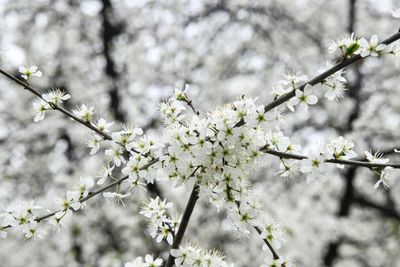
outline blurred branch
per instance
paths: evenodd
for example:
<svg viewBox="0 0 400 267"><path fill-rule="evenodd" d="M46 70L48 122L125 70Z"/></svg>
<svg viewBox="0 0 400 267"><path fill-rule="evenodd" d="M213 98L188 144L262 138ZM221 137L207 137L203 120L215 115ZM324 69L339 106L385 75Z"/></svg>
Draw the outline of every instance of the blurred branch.
<svg viewBox="0 0 400 267"><path fill-rule="evenodd" d="M105 73L112 81L112 88L110 88L108 92L110 97L110 108L112 111L115 119L121 122L125 122L126 118L124 113L121 109L120 105L121 101L119 92L117 82L120 76L115 67L115 63L111 55L113 42L116 37L121 34L124 27L122 23L112 23L113 11L112 1L108 0L101 0L102 4L101 16L102 18L102 29L101 36L103 44L103 54L106 62L105 69Z"/></svg>
<svg viewBox="0 0 400 267"><path fill-rule="evenodd" d="M382 214L383 216L391 218L396 220L400 222L400 213L393 207L388 207L388 206L376 203L369 199L359 193L358 193L354 195L354 202L360 206L370 208L376 210Z"/></svg>

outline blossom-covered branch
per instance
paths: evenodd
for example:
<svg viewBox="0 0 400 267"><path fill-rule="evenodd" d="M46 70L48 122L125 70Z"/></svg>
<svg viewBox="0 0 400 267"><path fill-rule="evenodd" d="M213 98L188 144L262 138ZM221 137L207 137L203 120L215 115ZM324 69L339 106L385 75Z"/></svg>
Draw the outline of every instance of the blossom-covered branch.
<svg viewBox="0 0 400 267"><path fill-rule="evenodd" d="M289 267L288 262L276 252L285 238L285 230L264 211L261 200L252 192L251 178L253 171L266 156L263 152L279 157L280 169L277 173L284 177L288 177L300 171L306 174L308 183L316 178L325 179L324 163L334 163L341 169L343 164L367 167L379 177L375 189L381 184L387 189L394 168L400 168L400 164L391 164L379 154L365 153L369 162L353 159L357 157L353 143L341 136L331 139L312 155L308 156L299 155L300 145L295 144L281 130L283 110L275 109L285 101L289 111L308 111L309 107L318 103L318 97L312 94L312 85L321 84L328 88L325 96L329 101L342 97L346 81L342 74L343 68L367 56L378 56L385 53L394 54L394 48L386 46L399 39L400 32L380 43L374 34L369 41L351 36L333 43L330 48L331 52L339 52L344 60L311 80L297 73L287 73L272 91L275 101L266 106L257 105L257 99L242 96L232 103L215 109L202 115L195 109L187 91L187 85L184 90L176 89L174 96L159 105L166 126L157 139L146 136L140 128L127 128L107 134L110 124L100 119L98 125L92 124L93 108L83 105L73 114L58 105L71 97L59 90L42 95L30 85L2 70L1 74L14 81L40 98L33 104L37 112L34 122L43 120L45 111L55 109L94 131L96 135L90 141L91 155L99 151L101 139L109 140L110 144L104 152L108 159L96 184L102 184L108 179L113 179L111 183L95 191L89 191L94 185L93 180L83 178L74 190L68 191L64 199L56 199L57 211L38 217L35 212L39 208L32 203L15 206L0 215L0 235L8 228L19 229L27 239L39 235L37 222L54 217L50 224L57 226L66 215L84 207L86 201L101 193L119 204L137 188L158 181L169 181L173 186L194 185L181 220L169 217L166 212L173 204L159 198L151 199L144 205L140 213L149 220L150 235L158 241L165 240L172 246L165 266L210 266L212 261L222 263L220 257L196 249L181 247L182 241L197 200L201 197L206 199L218 209L226 210L230 228L239 235L248 237L253 227L264 241L263 249L271 251L274 262L281 261L275 265ZM145 259L137 258L137 264L128 262L126 266L160 266L163 260L147 255ZM42 76L37 67L20 68L23 78L28 81L30 76ZM124 176L118 179L112 175L112 171L121 171ZM118 188L113 192L104 192L114 186ZM187 105L193 112L186 113ZM200 259L205 254L209 259Z"/></svg>
<svg viewBox="0 0 400 267"><path fill-rule="evenodd" d="M104 192L109 189L120 184L129 178L129 176L125 176L123 177L118 179L112 182L107 185L102 187L97 190L93 191L89 191L86 196L79 199L78 201L79 203L83 203L94 197L99 194ZM33 219L35 220L33 221L40 222L56 215L69 209L71 209L73 203L70 203L66 209L60 209L42 216ZM156 163L160 159L156 158L151 161L140 169L144 170ZM9 225L2 227L2 229L5 229L13 227L12 225Z"/></svg>
<svg viewBox="0 0 400 267"><path fill-rule="evenodd" d="M42 114L40 119L43 119L45 111L49 108L60 111L61 113L83 125L102 137L105 140L113 140L112 135L107 134L108 128L114 123L107 123L104 119L100 119L95 126L91 121L93 113L93 108L89 108L83 105L76 110L77 116L59 105L62 101L49 98L44 95L40 94L38 90L2 69L0 69L0 74L1 74L20 85L33 94L37 96L41 100L45 103L33 103L38 105L38 112ZM50 94L54 93L56 98L62 98L64 93L59 90L56 90L53 92L48 93ZM93 142L97 143L101 141L94 138ZM138 151L131 147L131 151L138 153ZM125 144L116 142L123 147ZM71 97L68 95L64 95L68 97L66 99ZM30 76L25 76L28 78ZM45 105L48 104L48 107Z"/></svg>
<svg viewBox="0 0 400 267"><path fill-rule="evenodd" d="M57 110L61 112L70 118L89 128L94 131L105 139L108 140L112 140L112 137L106 133L100 130L96 127L90 123L80 118L79 118L67 110L57 105L58 104L49 103L53 109ZM39 92L34 88L30 85L15 77L2 69L0 69L0 73L6 77L20 85L29 91L33 94L47 102Z"/></svg>
<svg viewBox="0 0 400 267"><path fill-rule="evenodd" d="M380 168L391 167L396 169L400 169L400 163L378 163L366 161L358 160L333 159L325 159L324 162L329 163L331 163L343 165L347 165L363 167L370 168ZM265 148L261 148L260 150L268 154L274 155L280 158L302 160L309 159L309 157L302 155L291 153L283 152L271 149Z"/></svg>
<svg viewBox="0 0 400 267"><path fill-rule="evenodd" d="M345 57L342 61L310 80L306 82L298 88L294 89L288 93L281 96L269 104L265 106L265 112L269 111L289 100L296 95L296 89L303 91L308 84L312 86L324 82L328 77L350 65L360 60L369 55L369 54L364 55L358 54L352 55L350 54L351 57ZM388 45L400 39L400 31L387 38L380 43L387 46Z"/></svg>

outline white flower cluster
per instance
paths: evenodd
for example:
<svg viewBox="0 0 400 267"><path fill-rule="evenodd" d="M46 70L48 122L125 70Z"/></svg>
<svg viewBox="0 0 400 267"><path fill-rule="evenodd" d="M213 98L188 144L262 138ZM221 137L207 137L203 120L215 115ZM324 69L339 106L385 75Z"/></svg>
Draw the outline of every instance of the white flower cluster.
<svg viewBox="0 0 400 267"><path fill-rule="evenodd" d="M42 98L40 98L36 99L33 103L33 107L36 114L34 118L34 122L37 122L43 120L45 116L45 112L48 110L52 109L52 106L56 106L67 100L71 98L72 97L68 94L67 94L59 89L52 89L47 93L42 95Z"/></svg>
<svg viewBox="0 0 400 267"><path fill-rule="evenodd" d="M20 74L21 72L21 77L26 80L29 80L30 76L42 77L42 72L40 71L39 70L37 66L32 65L32 66L27 65L25 66L20 66L19 69Z"/></svg>
<svg viewBox="0 0 400 267"><path fill-rule="evenodd" d="M390 54L395 55L397 59L396 64L398 67L400 64L400 47L396 44L392 44L388 45L380 43L377 35L372 35L369 41L365 38L358 39L354 33L349 36L342 39L339 38L335 41L331 41L328 49L330 53L335 53L339 51L342 57L350 57L354 55L359 55L362 57L369 57L367 56L377 57L383 54ZM392 11L393 17L400 17L399 13L399 9Z"/></svg>
<svg viewBox="0 0 400 267"><path fill-rule="evenodd" d="M161 110L166 120L165 140L168 140L158 164L154 168L160 169L168 179L177 185L185 183L198 183L200 196L206 198L218 208L226 208L233 229L239 234L247 236L250 232L251 226L269 230L268 240L274 244L283 241L281 227L263 219L261 204L252 193L250 183L250 172L263 156L261 148L268 147L275 147L284 151L291 152L296 148L283 133L275 129L277 121L275 116L269 117L265 112L263 106L257 106L255 100L243 97L231 104L216 110L201 118L196 111L192 116L182 113L185 109L182 102L188 102L171 98L162 105ZM237 125L241 122L245 123L239 127Z"/></svg>
<svg viewBox="0 0 400 267"><path fill-rule="evenodd" d="M389 166L382 168L372 168L372 172L378 177L379 177L378 181L374 184L374 189L378 189L381 183L385 189L388 189L390 186L394 177L394 168ZM365 155L366 155L368 161L372 163L384 164L388 162L390 160L388 159L383 158L383 154L382 154L378 152L373 155L373 154L367 151L365 151Z"/></svg>
<svg viewBox="0 0 400 267"><path fill-rule="evenodd" d="M93 117L94 111L94 107L89 107L83 104L82 105L75 110L74 109L74 114L79 118L85 122L87 122L87 123L91 121Z"/></svg>
<svg viewBox="0 0 400 267"><path fill-rule="evenodd" d="M392 10L392 16L395 18L400 19L400 8L399 8Z"/></svg>
<svg viewBox="0 0 400 267"><path fill-rule="evenodd" d="M166 180L177 186L184 184L196 184L200 197L207 199L218 209L222 208L226 209L233 229L240 235L248 236L252 227L256 228L265 242L278 249L285 240L285 231L281 226L263 213L260 201L252 194L250 178L252 170L262 161L263 152L296 153L301 148L296 145L280 130L281 110L276 109L268 114L263 105L256 105L257 99L251 99L244 96L231 104L214 110L204 116L195 110L188 95L186 86L184 90L175 89L175 95L160 105L160 110L165 120L165 129L161 134L160 141L144 135L142 129L131 126L124 126L122 130L109 133L113 123L101 118L93 123L94 108L82 105L74 111L74 118L94 130L87 144L92 155L99 151L102 140L109 139L109 146L104 150L109 159L98 178L97 184L103 184L109 178L118 184L116 192L104 192L103 196L118 204L135 190L155 180ZM349 160L357 156L354 150L354 144L340 136L330 141L304 160L278 156L280 160L280 170L276 173L288 178L299 172L306 174L308 182L318 179L325 180L325 161ZM146 202L140 213L149 219L150 235L158 241L165 240L172 245L179 222L178 218L170 218L166 211L173 205L157 197ZM319 99L311 93L311 85L298 83L307 81L307 76L293 73L288 73L271 92L276 98L294 91L294 97L287 102L288 109L294 112L294 107L299 106L307 110L309 105L315 105ZM22 232L27 238L41 236L42 232L37 227L37 222L42 220L34 214L33 201L30 209L20 205L0 215L0 236L6 236L4 229L11 227ZM89 196L89 189L95 184L92 179L82 178L80 184L73 190L66 192L66 199L56 199L57 210L48 222L60 230L62 219L69 214L84 207L84 199ZM229 266L219 253L209 252L191 246L171 251L177 266ZM388 47L380 45L375 35L369 42L352 36L336 42L330 46L331 53L340 50L344 56L359 54L363 56L377 56ZM58 89L54 89L37 100L34 105L36 111L35 122L44 119L46 110L53 108L71 97ZM331 89L324 96L331 100L342 97L345 81L340 71L325 80L321 83ZM393 168L370 168L379 178L375 188L382 184L385 188L389 186ZM161 266L163 260L147 255L144 260L140 257L124 266ZM388 162L377 155L366 154L368 160L373 163ZM279 259L269 266L289 266L289 262ZM113 175L113 170L120 170L126 176L119 181ZM28 79L37 69L24 72ZM186 112L186 105L194 112Z"/></svg>
<svg viewBox="0 0 400 267"><path fill-rule="evenodd" d="M44 228L39 226L38 222L42 220L38 215L37 212L43 208L34 204L34 200L26 203L22 202L7 207L4 212L0 213L0 236L6 238L7 234L4 230L10 227L16 232L21 233L27 238L41 238L47 232ZM87 197L89 193L89 189L93 187L94 183L92 178L86 177L88 178L81 178L79 183L73 190L67 191L65 198L55 198L54 201L56 205L54 214L55 215L49 218L48 222L52 227L52 229L57 230L61 229L62 225L62 220L72 213L72 211L76 211L83 208L87 203L80 201L84 198Z"/></svg>
<svg viewBox="0 0 400 267"><path fill-rule="evenodd" d="M0 237L7 238L7 233L4 228L11 226L16 231L20 232L27 238L42 238L45 232L37 227L38 224L36 220L37 216L37 212L43 208L35 204L33 200L28 202L18 202L15 204L9 206L5 209L3 213L0 213Z"/></svg>
<svg viewBox="0 0 400 267"><path fill-rule="evenodd" d="M66 196L67 197L63 199L61 198L57 198L56 197L55 202L58 208L63 211L66 212L70 211L70 207L71 208L76 211L84 207L86 204L85 202L81 202L81 199L87 197L89 193L89 189L90 189L94 186L94 182L92 178L90 177L86 177L84 178L80 178L80 182L75 188L75 190L71 190L67 191Z"/></svg>
<svg viewBox="0 0 400 267"><path fill-rule="evenodd" d="M283 80L279 80L276 85L272 90L271 94L276 98L288 93L294 90L295 96L287 102L287 108L293 112L295 111L294 107L299 105L301 109L307 111L309 105L314 105L318 102L318 98L314 95L311 94L311 85L307 84L302 91L299 88L299 82L305 82L309 79L306 75L302 75L298 73L292 73L288 72L290 73L285 74Z"/></svg>
<svg viewBox="0 0 400 267"><path fill-rule="evenodd" d="M144 216L150 221L149 230L150 235L154 238L159 242L164 239L172 246L174 236L177 229L179 220L175 219L171 219L167 214L167 209L172 208L172 203L170 202L167 203L165 199L162 202L158 196L154 199L150 199L143 207L140 213Z"/></svg>
<svg viewBox="0 0 400 267"><path fill-rule="evenodd" d="M353 149L355 145L351 142L346 140L341 136L332 140L327 144L323 145L320 150L313 153L306 159L302 161L300 171L306 174L308 183L318 179L322 181L326 180L325 176L326 172L326 164L323 162L330 159L343 160L348 160L353 158L357 156ZM339 168L343 168L343 165L338 164L337 167Z"/></svg>
<svg viewBox="0 0 400 267"><path fill-rule="evenodd" d="M259 267L295 267L294 261L293 259L289 259L282 257L281 257L278 259L267 260L268 263L263 264Z"/></svg>
<svg viewBox="0 0 400 267"><path fill-rule="evenodd" d="M384 44L380 44L377 35L373 35L369 41L364 38L359 39L353 32L351 35L347 37L342 39L338 38L337 41L332 41L328 49L330 53L334 53L339 51L343 57L346 57L359 54L362 57L372 56L376 57L383 53L391 53L391 48Z"/></svg>
<svg viewBox="0 0 400 267"><path fill-rule="evenodd" d="M286 241L285 236L286 238L286 233L285 231L280 224L274 222L273 220L269 219L265 219L262 225L263 227L264 228L260 228L261 232L260 236L264 239L268 240L271 245L276 249L282 248L281 247L283 242ZM268 249L267 245L263 245L263 250L268 250Z"/></svg>
<svg viewBox="0 0 400 267"><path fill-rule="evenodd" d="M178 249L172 249L170 254L176 258L174 262L176 266L189 267L196 266L219 267L233 267L233 264L229 264L224 260L224 256L220 252L216 251L207 251L194 246L187 245L189 246L181 247Z"/></svg>
<svg viewBox="0 0 400 267"><path fill-rule="evenodd" d="M324 95L324 97L330 101L337 100L344 97L344 91L347 90L346 87L346 80L344 76L343 75L344 71L340 70L330 76L321 83L324 87L328 88L328 89ZM333 67L335 63L327 61L326 68L329 69ZM321 74L324 70L320 70Z"/></svg>
<svg viewBox="0 0 400 267"><path fill-rule="evenodd" d="M136 258L133 262L129 262L125 263L124 267L157 267L162 266L163 261L161 260L163 259L159 258L154 259L153 256L148 254L149 255L146 255L144 259L141 257Z"/></svg>

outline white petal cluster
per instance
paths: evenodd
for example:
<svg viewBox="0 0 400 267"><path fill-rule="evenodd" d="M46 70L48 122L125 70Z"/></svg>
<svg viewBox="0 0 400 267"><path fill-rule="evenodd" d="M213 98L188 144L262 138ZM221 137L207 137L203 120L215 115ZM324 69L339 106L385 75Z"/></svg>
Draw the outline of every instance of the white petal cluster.
<svg viewBox="0 0 400 267"><path fill-rule="evenodd" d="M103 193L103 197L107 199L111 199L111 201L115 206L119 206L121 204L123 206L125 205L123 201L123 199L129 196L130 194L129 190L127 193L123 194L122 194L118 192L105 192Z"/></svg>
<svg viewBox="0 0 400 267"><path fill-rule="evenodd" d="M18 233L22 233L27 238L42 238L47 231L43 225L38 223L44 220L39 216L38 211L43 209L39 206L35 205L34 201L27 202L19 202L14 205L10 205L4 212L0 213L0 236L4 237L8 236L4 229L9 228ZM62 226L62 220L73 212L83 208L87 204L81 200L89 195L89 189L93 187L94 183L93 179L89 177L80 178L80 183L76 185L74 189L67 191L65 198L54 198L55 208L54 216L49 217L48 224L51 226L52 230L59 230Z"/></svg>
<svg viewBox="0 0 400 267"><path fill-rule="evenodd" d="M86 204L85 202L81 202L81 199L87 197L89 193L89 189L93 187L94 183L93 179L90 177L80 178L80 183L75 188L75 190L71 190L67 191L66 196L66 198L56 198L55 201L58 210L60 210L64 212L68 212L71 208L76 211L84 207Z"/></svg>
<svg viewBox="0 0 400 267"><path fill-rule="evenodd" d="M114 123L115 122L107 122L104 118L100 118L95 125L97 129L98 129L102 132L107 133L109 132L111 127Z"/></svg>
<svg viewBox="0 0 400 267"><path fill-rule="evenodd" d="M262 264L260 267L295 267L294 260L290 258L286 258L281 256L280 257L279 259L269 259L268 258L267 263Z"/></svg>
<svg viewBox="0 0 400 267"><path fill-rule="evenodd" d="M387 159L383 158L383 154L378 152L374 154L370 153L372 152L365 151L365 156L366 156L368 161L372 163L384 164L390 161Z"/></svg>
<svg viewBox="0 0 400 267"><path fill-rule="evenodd" d="M159 163L154 167L150 167L150 172L154 169L160 169L164 176L177 185L196 182L199 186L200 196L206 198L219 209L223 208L227 209L232 228L239 233L246 236L250 233L251 227L260 223L261 205L252 193L250 183L250 172L263 156L261 148L270 146L285 151L293 151L294 147L288 138L275 129L275 119L270 117L264 112L264 106L256 106L256 100L243 97L232 104L215 110L203 117L199 117L196 113L191 116L185 113L181 120L167 120L171 113L164 113L166 120L166 127L164 140L168 140L164 147ZM171 98L167 102L171 106L175 106L176 110L183 111L184 109L176 99ZM306 78L288 77L295 83ZM179 113L178 117L184 114ZM239 128L237 124L242 124Z"/></svg>
<svg viewBox="0 0 400 267"><path fill-rule="evenodd" d="M49 92L42 95L41 98L37 98L33 103L33 108L35 112L34 122L38 122L44 119L45 117L45 112L53 108L52 104L53 105L55 106L62 103L62 102L71 98L72 97L68 94L67 94L59 89L51 89Z"/></svg>
<svg viewBox="0 0 400 267"><path fill-rule="evenodd" d="M299 84L307 81L308 79L307 75L303 75L299 72L295 73L293 72L289 72L284 75L284 79L278 81L276 86L272 88L271 94L276 98L288 93L293 90L296 90L299 86Z"/></svg>
<svg viewBox="0 0 400 267"><path fill-rule="evenodd" d="M358 156L354 150L354 144L340 136L340 137L333 139L328 143L321 146L319 150L315 151L308 156L307 159L302 160L300 170L302 173L306 174L307 178L307 183L317 180L324 182L326 181L326 175L327 167L324 162L329 159L344 160L348 160ZM339 164L336 166L343 169L343 165Z"/></svg>
<svg viewBox="0 0 400 267"><path fill-rule="evenodd" d="M94 107L89 107L84 104L83 104L75 110L74 109L74 113L77 117L85 122L89 122L92 120L94 112Z"/></svg>
<svg viewBox="0 0 400 267"><path fill-rule="evenodd" d="M392 16L395 18L400 19L400 8L399 8L392 10Z"/></svg>
<svg viewBox="0 0 400 267"><path fill-rule="evenodd" d="M293 112L295 111L293 106L299 105L303 110L308 111L308 106L311 105L315 105L318 101L318 100L317 96L311 94L311 85L307 84L303 90L302 91L298 89L295 90L295 97L291 98L287 103L287 107Z"/></svg>
<svg viewBox="0 0 400 267"><path fill-rule="evenodd" d="M94 155L95 154L99 151L102 139L104 138L97 133L93 133L89 138L87 142L87 147L91 149L90 154L90 155ZM94 125L98 130L104 133L109 133L111 126L115 123L113 122L107 122L104 118L100 118ZM93 108L89 109L88 113L82 112L84 113L77 114L79 118L83 120L88 123L92 120L93 114ZM86 105L81 105L85 106L86 109Z"/></svg>
<svg viewBox="0 0 400 267"><path fill-rule="evenodd" d="M329 53L333 53L340 52L343 57L347 57L356 54L360 54L361 50L360 40L356 37L355 33L352 33L351 35L344 38L343 39L339 38L335 41L331 41L331 42L328 48Z"/></svg>
<svg viewBox="0 0 400 267"><path fill-rule="evenodd" d="M344 76L343 75L344 71L340 70L330 76L321 83L323 86L327 88L327 90L325 94L324 95L325 98L331 101L336 100L337 100L344 97L344 91L347 90L346 87L346 80ZM327 70L334 66L334 63L328 61L326 66ZM321 74L324 70L320 70Z"/></svg>
<svg viewBox="0 0 400 267"><path fill-rule="evenodd" d="M37 99L32 103L35 113L34 122L38 122L44 119L45 117L45 112L50 109L51 109L50 105L45 101L42 99Z"/></svg>
<svg viewBox="0 0 400 267"><path fill-rule="evenodd" d="M374 189L378 189L381 184L382 184L385 189L387 189L390 187L393 180L396 174L394 173L395 169L394 168L389 166L390 167L385 167L385 168L381 170L377 170L379 177L378 181L375 183L374 188Z"/></svg>
<svg viewBox="0 0 400 267"><path fill-rule="evenodd" d="M74 112L76 116L98 130L90 138L87 144L91 149L90 154L98 152L104 139L109 139L104 153L109 159L98 175L97 184L103 184L109 179L117 181L112 172L119 171L124 175L115 192L104 192L103 197L110 199L115 204L121 204L133 191L157 180L166 180L177 186L184 184L197 185L199 189L199 196L210 201L218 209L225 209L232 229L240 235L249 236L252 227L260 228L261 236L278 250L285 240L285 232L281 225L275 222L263 213L261 203L253 193L251 186L251 173L262 160L266 152L296 153L300 148L291 141L279 128L282 110L277 109L267 113L263 105L257 105L257 100L243 96L233 103L217 108L202 116L191 105L186 86L184 90L176 89L174 96L160 105L160 111L164 118L165 128L157 139L144 135L141 128L126 126L121 130L111 131L112 122L107 122L103 117L93 124L93 108L83 105ZM325 180L325 160L348 160L358 156L354 151L354 144L341 136L330 141L306 159L302 160L280 157L280 170L276 173L284 177L290 177L300 172L306 174L308 183L315 180ZM167 211L173 204L157 197L146 202L140 213L149 220L150 235L158 241L165 240L172 245L179 220L168 215ZM286 105L292 111L298 106L306 108L318 102L318 98L311 93L311 85L299 85L309 79L304 75L288 73L273 91L275 98L294 91L295 95ZM58 213L48 222L54 227L60 229L62 219L69 214L84 207L83 199L89 195L89 190L95 183L89 179L81 179L80 184L73 190L67 192L65 199L56 199ZM173 251L177 266L229 266L218 253L212 253L190 246ZM43 120L45 111L67 100L70 96L58 90L53 90L34 103L37 114L34 121ZM346 82L340 71L325 80L323 84L331 88L325 97L331 100L341 97ZM353 35L335 44L345 56L360 53L367 48ZM383 169L371 169L380 175L376 186L388 187L392 176L392 169L388 167ZM160 266L163 262L148 255L144 259L138 258L125 266ZM23 234L39 233L35 216L33 220L26 220ZM378 42L374 39L367 44L371 53L379 51L378 46L371 47ZM366 154L369 162L385 162L377 156ZM9 225L9 215L1 215L2 227ZM285 266L290 263L275 261L276 266ZM189 105L193 112L189 112L185 105ZM104 136L100 133L111 133Z"/></svg>
<svg viewBox="0 0 400 267"><path fill-rule="evenodd" d="M159 258L153 259L155 258L151 255L147 254L144 259L141 257L136 258L133 262L126 262L124 266L125 267L157 267L162 266L163 262L161 258Z"/></svg>
<svg viewBox="0 0 400 267"><path fill-rule="evenodd" d="M387 45L379 43L378 37L377 35L373 35L370 40L369 42L364 38L360 39L361 51L360 55L363 57L371 56L376 57L382 52L386 49Z"/></svg>
<svg viewBox="0 0 400 267"><path fill-rule="evenodd" d="M27 238L42 238L45 233L42 229L38 228L38 223L35 221L38 216L38 211L43 208L35 204L33 200L32 200L27 202L18 202L6 208L4 212L0 214L0 236L4 238L7 237L7 232L2 228L11 226L13 230L21 233Z"/></svg>
<svg viewBox="0 0 400 267"><path fill-rule="evenodd" d="M162 202L158 196L155 199L151 198L149 200L142 208L140 213L150 221L149 228L149 232L152 237L156 239L158 243L165 239L168 243L172 245L174 235L178 225L177 221L170 218L167 214L167 209L170 209L172 207L172 203L165 200L165 198Z"/></svg>
<svg viewBox="0 0 400 267"><path fill-rule="evenodd" d="M42 95L42 97L46 102L50 104L57 105L61 104L62 102L67 100L71 98L71 96L65 92L57 88L53 89L52 89L47 93Z"/></svg>
<svg viewBox="0 0 400 267"><path fill-rule="evenodd" d="M262 228L260 228L261 232L260 237L267 240L275 249L280 249L282 245L282 243L286 241L286 233L285 231L280 224L276 223L271 219L265 219L262 224ZM266 250L270 249L266 246L268 245L263 245L263 250Z"/></svg>
<svg viewBox="0 0 400 267"><path fill-rule="evenodd" d="M176 258L174 262L176 266L188 267L197 266L222 267L233 267L233 264L229 264L224 260L224 256L220 252L216 251L208 251L199 248L195 246L185 246L178 249L172 249L170 254Z"/></svg>
<svg viewBox="0 0 400 267"><path fill-rule="evenodd" d="M344 139L344 137L340 136L331 140L329 143L325 145L322 152L326 157L326 159L333 159L348 160L356 157L357 153L353 150L354 148L354 143Z"/></svg>
<svg viewBox="0 0 400 267"><path fill-rule="evenodd" d="M377 57L383 53L390 54L395 54L396 48L395 44L389 46L385 44L379 42L379 38L376 34L372 35L369 41L365 38L358 38L353 32L350 36L343 39L337 39L337 41L331 41L330 45L329 45L328 49L330 53L335 53L339 51L343 57L349 57L353 55L359 55L362 57L369 57L367 56ZM392 13L395 14L395 12Z"/></svg>
<svg viewBox="0 0 400 267"><path fill-rule="evenodd" d="M323 162L327 159L325 154L319 152L315 152L306 159L304 161L300 169L301 172L306 174L307 176L307 183L309 183L315 180L321 180L322 182L326 181L326 164Z"/></svg>
<svg viewBox="0 0 400 267"><path fill-rule="evenodd" d="M37 66L33 65L31 66L27 65L25 66L20 66L19 69L20 74L21 72L21 77L26 80L27 80L32 76L40 77L42 76L42 72L40 71L39 70Z"/></svg>
<svg viewBox="0 0 400 267"><path fill-rule="evenodd" d="M378 189L381 183L385 190L386 189L390 188L391 185L393 181L394 175L395 177L394 168L392 167L389 166L385 167L377 167L371 168L371 171L378 177L378 181L374 184L374 189ZM374 154L370 153L372 152L365 151L365 155L366 155L368 161L372 163L383 164L389 163L389 159L387 159L383 158L383 154L378 152Z"/></svg>
<svg viewBox="0 0 400 267"><path fill-rule="evenodd" d="M185 88L182 90L178 88L175 89L174 94L175 99L179 101L189 102L189 99L187 95L189 89L189 85L187 84L185 84Z"/></svg>
<svg viewBox="0 0 400 267"><path fill-rule="evenodd" d="M165 119L165 123L168 124L175 123L181 121L184 117L185 116L180 113L186 109L182 104L177 101L173 101L169 100L160 104L160 110Z"/></svg>

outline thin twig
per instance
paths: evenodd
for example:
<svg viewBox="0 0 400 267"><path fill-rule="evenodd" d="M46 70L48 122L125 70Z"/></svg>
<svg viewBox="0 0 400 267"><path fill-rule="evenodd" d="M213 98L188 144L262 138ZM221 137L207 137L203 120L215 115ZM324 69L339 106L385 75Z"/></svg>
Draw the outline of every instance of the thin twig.
<svg viewBox="0 0 400 267"><path fill-rule="evenodd" d="M105 191L117 185L122 183L125 180L129 178L129 176L125 176L95 191L89 192L89 194L85 197L79 200L80 203L82 203ZM35 221L39 222L41 221L49 218L56 215L57 213L65 211L65 209L59 209L59 210L52 212L40 217L36 218ZM160 159L156 158L149 162L145 165L140 168L140 170L142 170L146 169L152 165L159 161L159 160ZM3 229L11 228L13 226L9 225L2 228Z"/></svg>
<svg viewBox="0 0 400 267"><path fill-rule="evenodd" d="M303 91L307 84L309 84L312 86L322 82L335 73L356 62L363 59L360 54L349 58L342 59L344 60L329 69L310 80L299 87L281 96L270 103L263 108L265 113L284 103L289 100L295 96L295 92L297 89ZM400 31L387 38L380 43L388 45L400 39ZM244 120L242 118L234 127L239 127L245 124Z"/></svg>
<svg viewBox="0 0 400 267"><path fill-rule="evenodd" d="M171 253L172 248L173 249L178 249L181 243L188 225L188 224L196 203L199 197L198 196L199 187L197 183L195 183L187 204L183 215L179 226L178 231L171 247L167 261L164 267L172 267L174 263L174 258Z"/></svg>
<svg viewBox="0 0 400 267"><path fill-rule="evenodd" d="M263 240L264 242L267 246L271 252L273 256L274 259L276 260L280 258L279 256L268 240L264 238ZM254 228L260 236L262 232L261 229L258 228L260 227L254 226Z"/></svg>
<svg viewBox="0 0 400 267"><path fill-rule="evenodd" d="M312 86L322 82L330 76L340 70L364 58L359 54L350 58L346 58L342 61L314 78L305 83L298 88L299 90L303 91L307 84L309 84ZM295 89L290 92L278 98L269 104L265 106L264 111L267 112L287 101L295 96ZM400 39L400 31L390 37L382 41L381 44L387 45L392 43Z"/></svg>
<svg viewBox="0 0 400 267"><path fill-rule="evenodd" d="M323 162L330 163L357 166L361 167L374 168L379 168L392 167L398 169L400 169L400 164L398 163L389 163L385 164L381 163L374 163L366 161L356 160L348 160L332 159L328 159ZM263 148L259 150L265 153L277 156L281 158L290 159L303 160L308 158L307 156L278 151L265 148Z"/></svg>
<svg viewBox="0 0 400 267"><path fill-rule="evenodd" d="M104 139L108 140L112 140L111 136L103 132L97 128L93 125L84 121L65 109L57 105L52 105L52 108L59 111L63 113L67 116L76 121L96 132L97 134L101 135ZM36 89L24 82L5 71L1 69L0 68L0 73L5 76L11 80L12 80L26 89L41 99L47 102L47 101L43 99L42 95Z"/></svg>
<svg viewBox="0 0 400 267"><path fill-rule="evenodd" d="M45 100L38 90L34 88L30 85L26 83L7 72L1 69L0 70L0 74L1 74L15 82L23 87L47 103L55 110L57 110L64 114L68 117L76 121L95 132L101 136L106 140L112 141L112 137L106 133L102 131L89 122L87 122L74 115L74 114L63 108L59 106L49 102ZM141 153L139 152L134 149L131 150L139 155ZM120 145L125 148L123 145L119 144Z"/></svg>

